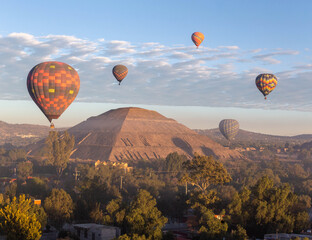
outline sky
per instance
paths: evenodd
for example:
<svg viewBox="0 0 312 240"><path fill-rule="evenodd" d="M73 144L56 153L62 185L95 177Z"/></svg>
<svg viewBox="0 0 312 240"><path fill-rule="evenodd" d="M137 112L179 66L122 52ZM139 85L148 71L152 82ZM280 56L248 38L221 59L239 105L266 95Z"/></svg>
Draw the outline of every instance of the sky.
<svg viewBox="0 0 312 240"><path fill-rule="evenodd" d="M312 134L312 102L311 98L312 80L312 1L270 0L255 1L241 0L230 1L226 0L173 0L91 1L70 0L64 1L11 0L2 2L0 10L0 120L10 123L26 123L50 125L44 116L30 98L26 86L26 78L32 67L41 62L54 60L64 62L74 67L80 76L80 91L75 100L55 123L56 127L70 127L90 117L115 108L133 106L154 110L191 128L202 129L217 128L221 119L230 118L238 120L242 129L264 133L283 135ZM255 79L259 73L274 73L279 80L276 87L266 101L255 85ZM119 87L111 72L113 66L119 64L126 65L130 72ZM197 31L201 32L206 36L203 42L197 50L191 40L191 34Z"/></svg>

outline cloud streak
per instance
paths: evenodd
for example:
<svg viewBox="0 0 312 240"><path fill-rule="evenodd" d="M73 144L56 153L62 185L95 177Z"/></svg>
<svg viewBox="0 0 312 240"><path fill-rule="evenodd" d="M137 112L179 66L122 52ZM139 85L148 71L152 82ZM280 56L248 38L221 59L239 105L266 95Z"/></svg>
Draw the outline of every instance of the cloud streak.
<svg viewBox="0 0 312 240"><path fill-rule="evenodd" d="M12 33L7 36L0 36L0 99L18 100L25 99L30 100L26 87L27 74L33 66L43 61L55 60L65 62L71 65L78 71L81 81L81 88L76 100L86 102L101 102L185 106L235 107L250 108L281 109L288 109L304 111L312 111L312 104L310 100L310 90L312 86L312 62L296 62L302 53L295 50L273 49L242 49L238 46L220 46L216 48L201 47L197 49L193 46L165 46L155 42L149 43L134 43L117 40L110 41L103 39L92 41L71 36L59 35L35 36L24 33ZM262 96L255 86L254 79L261 72L273 72L278 65L278 70L276 74L279 80L277 87L270 95L268 101L264 101ZM125 64L129 70L128 76L119 87L111 72L115 64Z"/></svg>

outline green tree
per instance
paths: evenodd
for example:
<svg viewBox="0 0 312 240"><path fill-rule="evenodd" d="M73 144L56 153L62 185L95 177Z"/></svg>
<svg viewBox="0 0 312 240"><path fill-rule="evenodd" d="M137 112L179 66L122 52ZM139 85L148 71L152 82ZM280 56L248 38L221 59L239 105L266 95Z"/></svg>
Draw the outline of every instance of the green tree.
<svg viewBox="0 0 312 240"><path fill-rule="evenodd" d="M199 231L200 235L200 239L220 239L226 234L228 227L227 223L215 217L215 215L212 210L208 209L205 210L205 211L201 213L201 216L199 220L200 227Z"/></svg>
<svg viewBox="0 0 312 240"><path fill-rule="evenodd" d="M238 225L236 226L237 230L232 230L231 234L233 239L236 240L247 240L248 238L247 232L246 231L242 226Z"/></svg>
<svg viewBox="0 0 312 240"><path fill-rule="evenodd" d="M181 171L183 167L183 163L187 161L187 157L184 155L180 155L176 152L174 152L169 154L168 154L165 160L165 170L168 171Z"/></svg>
<svg viewBox="0 0 312 240"><path fill-rule="evenodd" d="M274 186L274 181L266 176L264 176L253 186L250 189L244 188L240 194L235 194L232 202L229 206L229 213L231 216L231 221L233 225L240 225L244 227L249 235L259 237L263 236L263 234L276 231L277 229L281 232L290 232L294 231L297 232L307 227L308 219L308 215L304 206L310 206L304 202L308 201L307 197L302 198L298 198L298 196L294 194L288 184L284 184L280 186Z"/></svg>
<svg viewBox="0 0 312 240"><path fill-rule="evenodd" d="M96 203L96 205L92 210L90 213L90 217L93 222L97 223L102 224L104 219L104 215L103 212L100 207L100 203Z"/></svg>
<svg viewBox="0 0 312 240"><path fill-rule="evenodd" d="M124 234L117 238L117 240L147 240L147 239L144 235L140 236L137 234L132 234L131 237L126 234Z"/></svg>
<svg viewBox="0 0 312 240"><path fill-rule="evenodd" d="M181 182L189 183L195 187L194 191L192 191L189 198L187 202L192 208L197 209L197 213L201 215L203 213L214 203L219 200L217 193L214 189L211 189L211 186L214 186L228 182L232 179L223 165L223 164L217 161L211 156L202 156L195 154L194 158L190 161L185 162L183 165L187 173L182 177Z"/></svg>
<svg viewBox="0 0 312 240"><path fill-rule="evenodd" d="M165 224L167 222L167 218L163 216L156 206L156 200L150 194L150 193L145 190L140 190L137 196L131 203L128 211L125 218L126 224L126 232L132 235L136 234L140 236L144 236L148 239L158 240L162 238L162 234L161 229Z"/></svg>
<svg viewBox="0 0 312 240"><path fill-rule="evenodd" d="M41 236L41 225L32 209L32 204L30 199L26 199L25 195L21 195L18 200L14 197L11 203L7 204L7 205L0 209L0 227L7 236L7 240L39 240Z"/></svg>
<svg viewBox="0 0 312 240"><path fill-rule="evenodd" d="M204 192L211 184L214 185L226 183L231 181L231 178L227 171L223 165L223 164L217 161L211 156L201 156L196 154L192 160L189 160L183 164L184 168L187 172L182 179L183 182L187 182L195 186L200 190Z"/></svg>
<svg viewBox="0 0 312 240"><path fill-rule="evenodd" d="M27 180L26 183L26 184L19 186L19 193L29 194L31 196L37 199L45 199L48 195L50 191L46 179L41 179L37 177L33 177L33 178Z"/></svg>
<svg viewBox="0 0 312 240"><path fill-rule="evenodd" d="M296 215L296 219L294 229L295 232L299 233L303 231L305 231L311 228L311 224L308 212L300 212Z"/></svg>
<svg viewBox="0 0 312 240"><path fill-rule="evenodd" d="M74 208L74 204L72 199L71 197L65 190L61 189L52 189L51 195L45 199L44 203L44 207L47 213L49 218L56 227L61 227L63 223L70 220L72 216Z"/></svg>
<svg viewBox="0 0 312 240"><path fill-rule="evenodd" d="M32 175L33 171L33 166L32 162L28 161L29 162L21 162L17 164L17 175L18 179L23 180L21 181L25 181L27 178L28 177Z"/></svg>
<svg viewBox="0 0 312 240"><path fill-rule="evenodd" d="M123 224L126 212L126 209L122 207L122 199L118 198L120 199L114 199L109 202L106 207L106 213L104 216L104 224L113 225L117 226L122 227L122 223Z"/></svg>
<svg viewBox="0 0 312 240"><path fill-rule="evenodd" d="M47 223L47 215L42 206L33 204L31 210L30 208L30 212L35 214L37 219L40 223L41 224L41 228L42 230L46 227Z"/></svg>
<svg viewBox="0 0 312 240"><path fill-rule="evenodd" d="M17 189L17 185L16 181L9 184L9 185L5 187L5 196L6 200L7 198L11 200L12 199L16 196Z"/></svg>
<svg viewBox="0 0 312 240"><path fill-rule="evenodd" d="M75 143L74 136L70 136L66 130L63 135L59 136L57 131L50 131L49 134L48 138L46 139L46 143L48 151L48 157L49 163L53 165L56 169L56 170L58 177L60 177L66 168L72 151Z"/></svg>
<svg viewBox="0 0 312 240"><path fill-rule="evenodd" d="M16 148L8 151L8 156L10 161L13 162L20 160L24 161L26 156L26 151L23 149Z"/></svg>

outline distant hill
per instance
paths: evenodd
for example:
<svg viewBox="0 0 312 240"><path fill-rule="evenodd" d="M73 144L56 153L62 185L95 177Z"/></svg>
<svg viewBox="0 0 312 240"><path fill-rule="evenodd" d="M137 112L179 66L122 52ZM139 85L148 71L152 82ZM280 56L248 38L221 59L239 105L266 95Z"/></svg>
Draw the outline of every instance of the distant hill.
<svg viewBox="0 0 312 240"><path fill-rule="evenodd" d="M281 144L290 143L295 144L299 144L299 145L309 141L312 141L312 134L305 134L294 136L282 136L265 134L252 132L240 129L234 140L231 142L236 143L234 142L246 143L250 142L251 143L258 143L271 144L269 143ZM197 129L193 130L195 131L201 135L204 135L209 137L215 141L220 143L222 143L220 144L227 143L227 141L220 132L218 128L214 129L209 129L203 130Z"/></svg>
<svg viewBox="0 0 312 240"><path fill-rule="evenodd" d="M25 146L31 143L37 142L38 141L43 138L44 138L48 135L50 128L46 126L27 124L11 124L1 121L0 122L0 145L9 144L11 144L15 146Z"/></svg>
<svg viewBox="0 0 312 240"><path fill-rule="evenodd" d="M94 160L109 161L123 161L149 159L165 158L169 153L176 152L180 154L184 154L190 158L193 156L194 152L207 155L213 155L220 159L238 158L242 156L236 151L227 149L210 139L209 137L200 135L183 125L172 119L167 118L157 112L140 108L134 108L121 108L108 111L98 116L88 118L87 120L69 129L68 132L75 136L75 146L71 157L85 160L89 159ZM42 145L40 142L28 149L32 150L31 155L35 155Z"/></svg>
<svg viewBox="0 0 312 240"><path fill-rule="evenodd" d="M298 148L303 149L307 149L308 150L312 149L312 141L309 141L304 143Z"/></svg>

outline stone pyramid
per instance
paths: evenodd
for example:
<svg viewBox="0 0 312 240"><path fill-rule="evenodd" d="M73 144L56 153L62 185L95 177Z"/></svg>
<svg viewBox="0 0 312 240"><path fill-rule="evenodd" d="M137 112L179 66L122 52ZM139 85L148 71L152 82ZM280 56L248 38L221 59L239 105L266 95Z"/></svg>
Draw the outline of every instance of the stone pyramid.
<svg viewBox="0 0 312 240"><path fill-rule="evenodd" d="M219 159L239 158L240 154L236 151L227 149L205 136L201 135L172 119L167 118L157 112L140 108L128 107L130 108L122 108L111 110L95 117L92 117L68 130L69 133L75 136L75 146L71 158L107 161L125 161L146 159L147 160L165 158L169 153L176 152L183 154L191 158L195 152L204 155L213 155Z"/></svg>

